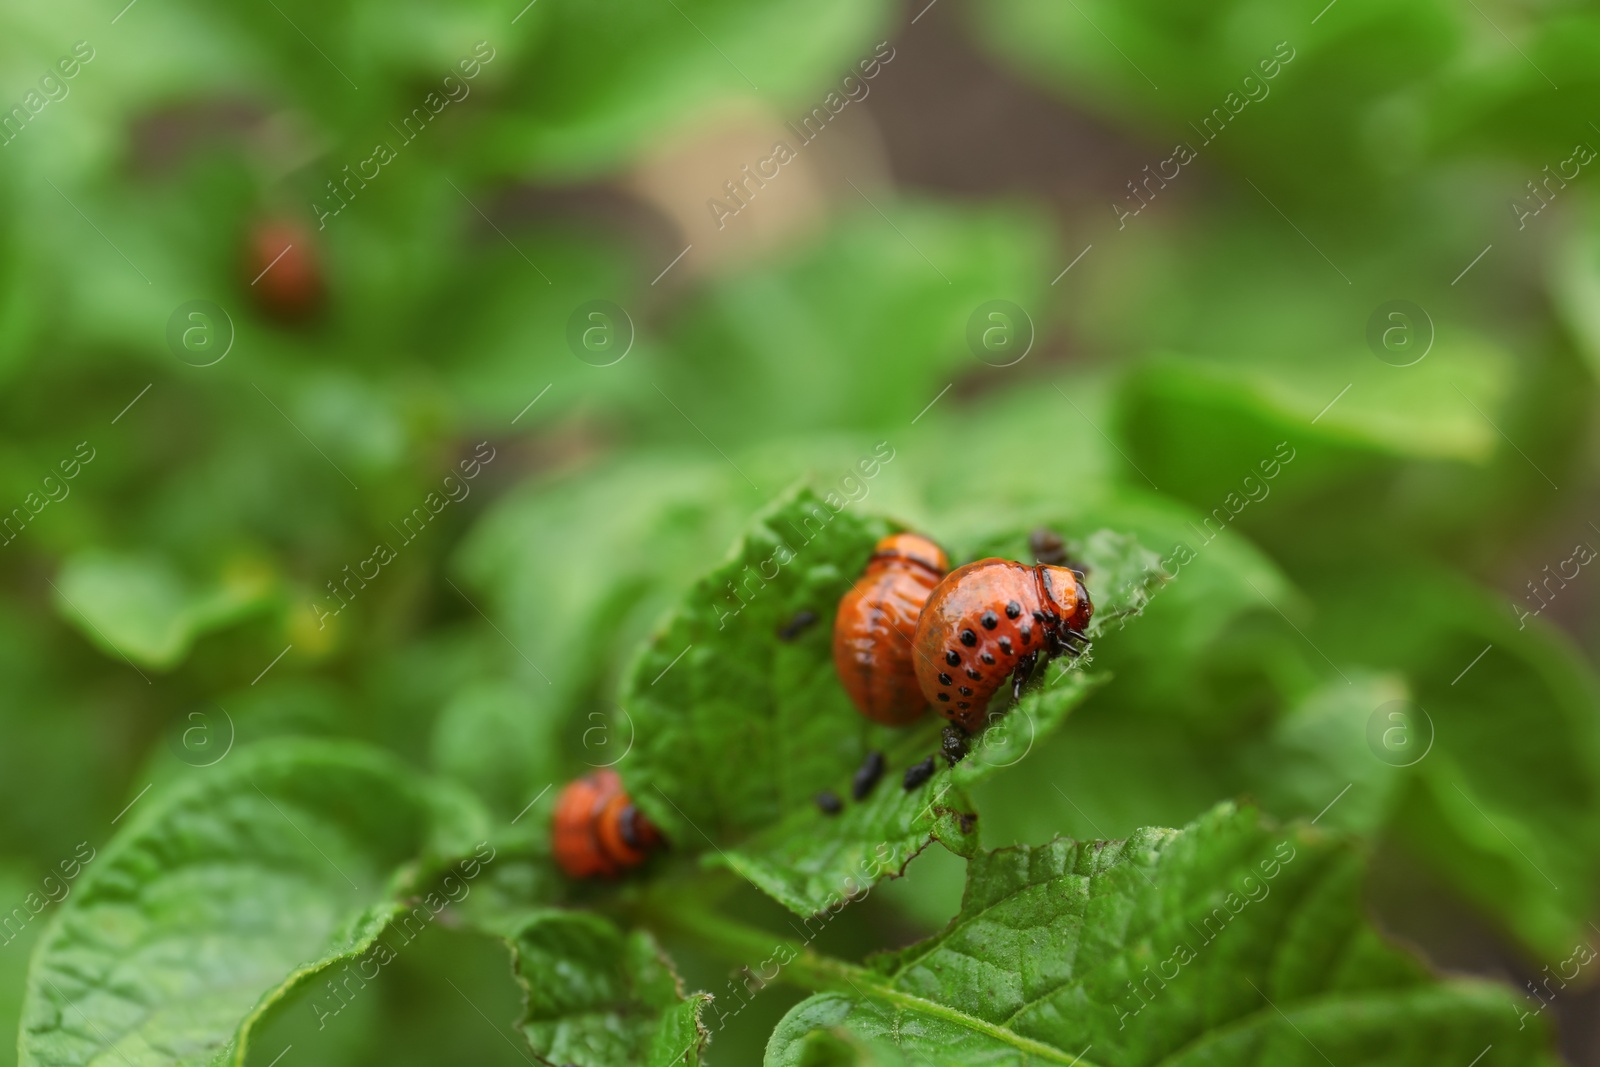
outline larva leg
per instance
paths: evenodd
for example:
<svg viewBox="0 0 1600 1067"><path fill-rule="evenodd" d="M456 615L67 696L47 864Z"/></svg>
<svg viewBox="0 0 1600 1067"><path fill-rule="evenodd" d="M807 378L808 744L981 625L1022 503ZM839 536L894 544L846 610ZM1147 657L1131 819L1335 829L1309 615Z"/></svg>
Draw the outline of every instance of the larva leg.
<svg viewBox="0 0 1600 1067"><path fill-rule="evenodd" d="M1020 700L1023 688L1031 675L1038 658L1038 653L1026 653L1018 658L1013 674L1013 702Z"/></svg>

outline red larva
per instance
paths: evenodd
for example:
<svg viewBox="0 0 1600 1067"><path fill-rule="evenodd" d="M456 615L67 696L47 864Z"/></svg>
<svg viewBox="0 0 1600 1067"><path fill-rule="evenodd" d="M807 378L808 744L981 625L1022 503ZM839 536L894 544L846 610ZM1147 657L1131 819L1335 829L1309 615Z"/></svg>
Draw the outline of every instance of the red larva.
<svg viewBox="0 0 1600 1067"><path fill-rule="evenodd" d="M946 575L931 594L916 626L914 668L923 695L945 716L972 733L982 727L989 699L1012 673L1016 694L1040 657L1080 651L1072 642L1087 641L1083 631L1094 611L1087 591L1072 569L1045 565L1032 566L991 557L968 564Z"/></svg>
<svg viewBox="0 0 1600 1067"><path fill-rule="evenodd" d="M324 290L323 276L316 249L309 231L293 222L267 220L253 226L248 236L245 254L245 283L258 306L265 314L283 321L293 322L308 318L321 307Z"/></svg>
<svg viewBox="0 0 1600 1067"><path fill-rule="evenodd" d="M578 779L565 786L558 798L553 821L553 851L558 864L571 877L616 876L628 869L641 865L661 839L659 832L633 804L623 789L619 776L612 770L604 769Z"/></svg>
<svg viewBox="0 0 1600 1067"><path fill-rule="evenodd" d="M948 567L948 557L937 544L918 534L898 533L880 540L862 575L840 601L833 632L833 656L837 672L852 701L865 716L886 725L905 725L923 715L927 705L913 665L913 638L923 606Z"/></svg>

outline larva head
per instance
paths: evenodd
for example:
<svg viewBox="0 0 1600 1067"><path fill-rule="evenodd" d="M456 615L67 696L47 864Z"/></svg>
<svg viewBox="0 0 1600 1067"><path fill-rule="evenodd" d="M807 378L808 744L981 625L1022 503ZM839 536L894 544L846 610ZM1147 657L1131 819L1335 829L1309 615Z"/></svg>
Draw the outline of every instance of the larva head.
<svg viewBox="0 0 1600 1067"><path fill-rule="evenodd" d="M633 867L643 863L652 849L660 843L660 833L633 804L625 793L619 791L602 812L597 821L596 830L604 851L623 868Z"/></svg>
<svg viewBox="0 0 1600 1067"><path fill-rule="evenodd" d="M1092 616L1093 606L1087 589L1072 570L1064 567L1041 565L1036 567L1039 593L1047 608L1057 614L1062 621L1063 628L1083 633Z"/></svg>
<svg viewBox="0 0 1600 1067"><path fill-rule="evenodd" d="M949 569L949 561L943 549L928 538L919 534L904 532L883 537L877 544L869 565L880 565L895 561L917 564L941 578Z"/></svg>

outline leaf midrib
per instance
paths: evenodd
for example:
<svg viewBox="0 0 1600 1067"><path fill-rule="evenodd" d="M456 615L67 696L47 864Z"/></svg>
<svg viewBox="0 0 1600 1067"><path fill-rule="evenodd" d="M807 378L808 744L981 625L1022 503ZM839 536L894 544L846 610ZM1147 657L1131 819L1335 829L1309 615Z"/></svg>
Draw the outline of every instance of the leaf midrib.
<svg viewBox="0 0 1600 1067"><path fill-rule="evenodd" d="M850 982L857 993L867 999L876 999L960 1026L1003 1042L1019 1050L1054 1062L1081 1067L1104 1067L1086 1059L1073 1057L1066 1052L1024 1036L1006 1026L989 1022L956 1009L869 979L864 985ZM1279 1009L1266 1004L1219 1026L1209 1029L1162 1056L1148 1067L1180 1067L1193 1052L1209 1043L1258 1027L1262 1018ZM1408 997L1420 991L1416 986L1400 990L1386 989L1359 994L1330 992L1302 999L1284 1011L1290 1017L1372 1002L1390 1004L1396 992ZM1423 987L1422 992L1436 992Z"/></svg>
<svg viewBox="0 0 1600 1067"><path fill-rule="evenodd" d="M1028 1054L1053 1062L1075 1067L1102 1067L1093 1061L1071 1056L1063 1051L1022 1035L1007 1027L988 1022L952 1007L911 994L877 982L870 982L866 992L852 982L857 992L870 999L876 997L889 1003L955 1024L1000 1041Z"/></svg>

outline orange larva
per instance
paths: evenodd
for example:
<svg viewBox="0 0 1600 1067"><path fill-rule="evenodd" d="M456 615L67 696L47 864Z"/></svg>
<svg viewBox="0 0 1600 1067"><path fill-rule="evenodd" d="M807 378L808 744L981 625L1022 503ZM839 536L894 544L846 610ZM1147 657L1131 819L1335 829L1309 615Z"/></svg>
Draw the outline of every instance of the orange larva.
<svg viewBox="0 0 1600 1067"><path fill-rule="evenodd" d="M1015 696L1041 656L1047 658L1061 653L1078 654L1093 608L1087 591L1072 569L1045 565L1032 566L992 557L968 564L948 574L931 593L916 628L914 666L921 693L945 716L972 733L982 726L989 700L1011 674Z"/></svg>
<svg viewBox="0 0 1600 1067"><path fill-rule="evenodd" d="M248 234L244 258L244 279L252 298L263 313L284 322L300 322L320 310L324 294L324 281L319 254L309 230L297 223L281 220L267 220L254 225Z"/></svg>
<svg viewBox="0 0 1600 1067"><path fill-rule="evenodd" d="M615 876L644 862L650 851L662 841L659 832L633 804L625 792L616 771L603 769L568 783L558 798L553 823L553 851L558 864L571 877Z"/></svg>
<svg viewBox="0 0 1600 1067"><path fill-rule="evenodd" d="M863 574L840 601L833 630L833 658L841 682L858 709L869 718L888 725L904 725L922 716L927 706L913 663L913 640L919 616L932 590L949 567L945 551L926 537L910 533L898 533L879 540Z"/></svg>

